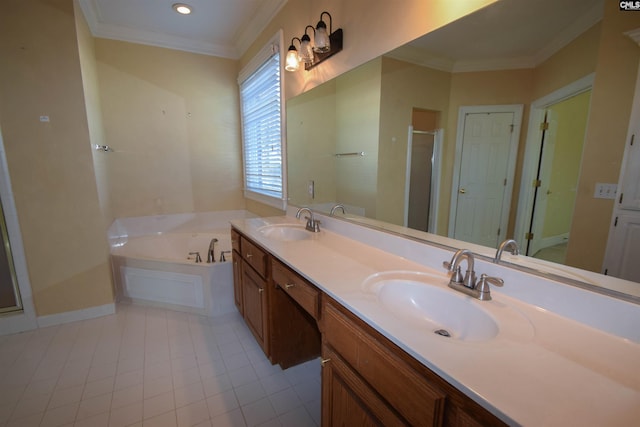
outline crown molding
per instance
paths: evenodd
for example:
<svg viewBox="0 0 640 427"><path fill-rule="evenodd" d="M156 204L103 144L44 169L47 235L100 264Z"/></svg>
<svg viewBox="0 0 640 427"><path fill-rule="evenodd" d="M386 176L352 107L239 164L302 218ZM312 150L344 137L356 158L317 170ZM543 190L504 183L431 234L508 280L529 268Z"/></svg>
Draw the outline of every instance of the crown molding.
<svg viewBox="0 0 640 427"><path fill-rule="evenodd" d="M129 42L185 51L194 53L233 59L238 59L248 48L287 2L287 0L266 0L261 3L258 11L247 24L242 26L237 36L235 45L224 45L161 33L102 23L95 0L79 0L80 6L93 36L96 37Z"/></svg>
<svg viewBox="0 0 640 427"><path fill-rule="evenodd" d="M638 29L631 30L624 33L626 35L632 39L636 44L640 45L640 28L636 28Z"/></svg>
<svg viewBox="0 0 640 427"><path fill-rule="evenodd" d="M239 58L241 56L247 51L251 45L286 4L288 0L263 0L258 11L251 19L251 20L242 27L236 36L237 41L235 46Z"/></svg>

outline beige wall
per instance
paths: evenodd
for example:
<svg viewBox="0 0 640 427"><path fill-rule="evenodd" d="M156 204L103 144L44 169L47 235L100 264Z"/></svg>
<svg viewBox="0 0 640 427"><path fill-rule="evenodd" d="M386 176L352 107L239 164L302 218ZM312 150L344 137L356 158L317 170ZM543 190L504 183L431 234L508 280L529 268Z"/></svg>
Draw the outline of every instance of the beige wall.
<svg viewBox="0 0 640 427"><path fill-rule="evenodd" d="M96 187L83 90L73 5L73 0L24 0L0 13L0 57L4 59L0 71L0 120L15 200L37 315L41 316L106 304L114 302L105 230ZM50 122L39 122L39 116L49 115Z"/></svg>
<svg viewBox="0 0 640 427"><path fill-rule="evenodd" d="M382 93L379 147L378 152L379 163L377 204L378 208L378 219L398 224L404 224L404 192L406 177L406 167L408 140L408 127L411 123L413 108L420 108L440 112L440 121L447 122L451 84L451 74L384 57L382 72Z"/></svg>
<svg viewBox="0 0 640 427"><path fill-rule="evenodd" d="M337 202L350 204L364 209L364 214L368 217L376 218L376 203L378 164L378 147L381 93L381 61L378 59L363 65L347 75L339 76L336 80L336 153L364 152L365 156L354 156L334 157L336 164L336 172Z"/></svg>
<svg viewBox="0 0 640 427"><path fill-rule="evenodd" d="M288 197L304 205L333 202L337 201L336 190L336 160L333 155L336 151L336 81L334 80L319 87L314 91L303 94L290 102L287 112L287 134L289 139L304 142L287 146L287 154L288 174L296 180L289 180ZM315 184L315 198L309 196L307 185L311 179ZM311 163L308 159L315 159Z"/></svg>
<svg viewBox="0 0 640 427"><path fill-rule="evenodd" d="M308 72L303 70L293 73L287 73L285 83L286 99L308 90L336 76L354 68L403 44L496 1L497 0L466 0L462 1L438 0L373 1L363 0L289 0L242 57L241 66L247 64L260 48L281 28L284 32L285 47L289 45L292 38L302 36L306 25L316 25L322 11L329 11L333 18L333 29L342 28L344 32L344 50Z"/></svg>
<svg viewBox="0 0 640 427"><path fill-rule="evenodd" d="M610 200L593 198L595 183L617 183L625 144L640 56L640 47L622 32L640 28L640 13L619 12L616 1L608 0L599 41L598 56L595 81L591 97L591 109L583 155L583 160L567 256L567 263L577 267L600 272L605 252L614 200Z"/></svg>
<svg viewBox="0 0 640 427"><path fill-rule="evenodd" d="M236 61L161 48L104 39L95 39L95 47L102 115L105 131L105 142L114 149L114 153L99 153L106 165L104 174L100 178L106 177L111 208L115 217L122 217L246 208L242 194L242 169L240 137L239 102Z"/></svg>

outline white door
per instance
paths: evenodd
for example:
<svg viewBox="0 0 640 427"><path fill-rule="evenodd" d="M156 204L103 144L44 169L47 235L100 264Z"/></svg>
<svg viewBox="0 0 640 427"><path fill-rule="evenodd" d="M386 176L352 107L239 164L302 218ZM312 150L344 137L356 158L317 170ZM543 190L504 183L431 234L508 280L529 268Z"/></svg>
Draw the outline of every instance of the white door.
<svg viewBox="0 0 640 427"><path fill-rule="evenodd" d="M532 256L542 248L543 229L547 207L548 197L551 192L551 175L553 162L553 158L555 151L558 122L553 110L546 110L545 121L547 128L544 132L543 140L541 146L542 151L540 160L538 181L540 184L535 194L535 204L532 215L533 215L531 230L533 236L528 245L527 255Z"/></svg>
<svg viewBox="0 0 640 427"><path fill-rule="evenodd" d="M640 282L640 264L638 261L638 255L640 252L640 212L636 212L630 211L630 213L625 213L618 216L614 219L614 225L610 232L610 241L614 243L608 248L604 266L604 273L616 277L636 282Z"/></svg>
<svg viewBox="0 0 640 427"><path fill-rule="evenodd" d="M506 232L506 214L510 200L506 193L507 185L511 181L510 170L510 160L512 156L512 134L516 125L514 112L483 112L479 113L465 113L461 157L457 189L453 238L495 248Z"/></svg>

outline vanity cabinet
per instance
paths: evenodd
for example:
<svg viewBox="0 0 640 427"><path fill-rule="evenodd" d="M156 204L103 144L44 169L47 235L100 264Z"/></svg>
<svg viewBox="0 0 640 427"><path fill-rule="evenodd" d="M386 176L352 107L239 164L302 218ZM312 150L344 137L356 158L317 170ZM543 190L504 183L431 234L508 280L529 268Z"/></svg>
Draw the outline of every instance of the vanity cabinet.
<svg viewBox="0 0 640 427"><path fill-rule="evenodd" d="M233 267L234 303L242 316L244 312L242 296L242 283L241 279L242 271L242 259L240 247L240 235L236 230L232 229L231 232L232 257Z"/></svg>
<svg viewBox="0 0 640 427"><path fill-rule="evenodd" d="M478 426L505 425L501 421L471 400L350 312L340 304L328 297L323 297L322 314L322 426L327 427L336 425L389 426Z"/></svg>
<svg viewBox="0 0 640 427"><path fill-rule="evenodd" d="M295 271L242 233L232 228L232 240L234 260L234 284L235 300L249 328L271 362L279 364L283 369L322 356L322 426L453 426L459 427L504 426L501 421L448 383Z"/></svg>
<svg viewBox="0 0 640 427"><path fill-rule="evenodd" d="M238 251L234 248L237 258L238 266L234 265L234 298L249 328L266 355L270 358L269 335L269 289L267 281L268 275L267 253L244 236L232 230L232 241L235 237L239 244Z"/></svg>

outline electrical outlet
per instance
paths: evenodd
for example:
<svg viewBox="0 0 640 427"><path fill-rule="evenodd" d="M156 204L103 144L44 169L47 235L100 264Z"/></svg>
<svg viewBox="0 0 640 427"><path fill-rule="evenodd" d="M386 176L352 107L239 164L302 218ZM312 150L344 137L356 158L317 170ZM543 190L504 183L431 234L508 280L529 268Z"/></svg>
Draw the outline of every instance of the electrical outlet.
<svg viewBox="0 0 640 427"><path fill-rule="evenodd" d="M313 199L315 196L315 185L313 180L309 180L308 183L308 193L309 197Z"/></svg>
<svg viewBox="0 0 640 427"><path fill-rule="evenodd" d="M615 199L617 190L617 184L605 183L596 183L595 187L594 198L607 199Z"/></svg>

